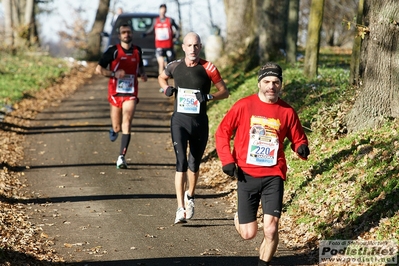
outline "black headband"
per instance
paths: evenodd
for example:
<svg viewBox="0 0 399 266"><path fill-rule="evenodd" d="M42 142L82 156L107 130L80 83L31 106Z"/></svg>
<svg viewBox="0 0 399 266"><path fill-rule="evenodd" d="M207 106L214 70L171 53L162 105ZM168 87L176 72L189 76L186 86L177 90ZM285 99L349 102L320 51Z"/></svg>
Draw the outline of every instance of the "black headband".
<svg viewBox="0 0 399 266"><path fill-rule="evenodd" d="M263 68L259 70L258 75L258 81L259 83L264 77L269 76L274 76L280 79L281 83L283 79L282 74L282 70L278 68L274 68L270 67L272 68Z"/></svg>

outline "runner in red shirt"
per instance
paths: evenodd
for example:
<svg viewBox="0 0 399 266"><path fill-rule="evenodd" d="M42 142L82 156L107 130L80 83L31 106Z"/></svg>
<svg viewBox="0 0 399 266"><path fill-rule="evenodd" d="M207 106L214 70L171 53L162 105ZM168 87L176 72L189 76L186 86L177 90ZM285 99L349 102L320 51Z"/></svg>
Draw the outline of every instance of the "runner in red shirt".
<svg viewBox="0 0 399 266"><path fill-rule="evenodd" d="M167 8L165 4L161 4L159 10L159 17L155 19L154 32L155 30L155 45L157 58L159 66L159 74L161 74L167 64L175 59L174 40L177 40L179 37L179 27L172 18L166 16Z"/></svg>
<svg viewBox="0 0 399 266"><path fill-rule="evenodd" d="M258 79L258 93L244 98L236 102L222 120L215 134L217 152L223 166L223 171L230 176L236 175L238 179L237 187L238 205L235 220L235 227L243 239L251 239L255 237L258 229L256 217L260 201L263 209L263 225L264 238L260 248L260 256L258 265L269 265L278 245L278 224L281 213L284 188L284 182L286 178L287 166L284 151L284 141L287 137L291 143L291 147L301 158L306 160L309 154L308 141L296 112L292 107L279 98L279 93L282 87L282 69L278 64L268 63L259 70ZM230 141L234 134L234 148L231 152Z"/></svg>
<svg viewBox="0 0 399 266"><path fill-rule="evenodd" d="M108 85L108 100L110 103L110 114L112 125L109 135L111 141L115 141L118 136L118 132L122 131L122 137L121 141L120 154L117 160L116 166L123 169L127 168L125 157L130 142L131 134L131 126L137 103L139 102L138 95L138 76L141 76L142 81L147 81L147 78L141 56L142 54L140 47L133 45L132 40L133 28L127 24L119 26L119 37L122 43L109 47L100 60L96 68L96 73L110 78Z"/></svg>

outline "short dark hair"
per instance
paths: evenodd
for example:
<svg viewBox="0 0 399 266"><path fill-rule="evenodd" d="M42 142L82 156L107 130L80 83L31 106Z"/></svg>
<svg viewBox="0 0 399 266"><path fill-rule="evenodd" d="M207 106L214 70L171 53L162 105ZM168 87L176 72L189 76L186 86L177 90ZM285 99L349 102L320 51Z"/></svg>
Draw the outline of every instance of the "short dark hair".
<svg viewBox="0 0 399 266"><path fill-rule="evenodd" d="M124 23L120 25L117 29L118 34L120 34L120 28L123 27L129 27L133 33L133 28L131 24L125 23Z"/></svg>
<svg viewBox="0 0 399 266"><path fill-rule="evenodd" d="M166 8L166 4L161 4L159 8L163 8L162 7Z"/></svg>

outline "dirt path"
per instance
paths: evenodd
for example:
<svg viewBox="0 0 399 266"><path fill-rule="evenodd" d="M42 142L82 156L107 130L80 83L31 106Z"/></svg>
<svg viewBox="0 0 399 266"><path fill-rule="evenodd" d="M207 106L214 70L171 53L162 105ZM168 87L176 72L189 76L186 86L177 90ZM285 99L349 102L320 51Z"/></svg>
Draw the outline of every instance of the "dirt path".
<svg viewBox="0 0 399 266"><path fill-rule="evenodd" d="M119 151L120 139L113 143L108 140L108 131L110 127L109 108L105 97L107 80L95 77L58 106L47 109L38 115L27 133L25 152L25 164L31 167L25 173L32 199L27 201L30 205L31 222L43 226L43 236L48 238L54 249L71 265L253 265L257 265L258 249L261 239L261 233L256 239L249 241L242 241L235 231L233 224L233 214L225 212L229 204L222 199L224 194L203 188L197 189L196 213L193 219L182 225L173 225L176 206L173 181L174 173L174 157L170 144L169 119L172 106L166 97L159 93L156 78L140 84L140 101L133 123L131 143L127 155L128 170L116 170L115 163ZM307 265L306 258L295 256L289 251L280 248L272 265Z"/></svg>

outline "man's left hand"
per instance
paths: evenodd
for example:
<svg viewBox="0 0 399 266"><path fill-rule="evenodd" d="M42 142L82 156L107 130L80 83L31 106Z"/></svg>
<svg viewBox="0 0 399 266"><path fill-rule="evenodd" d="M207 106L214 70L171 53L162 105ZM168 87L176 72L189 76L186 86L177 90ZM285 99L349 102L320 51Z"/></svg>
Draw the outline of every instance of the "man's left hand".
<svg viewBox="0 0 399 266"><path fill-rule="evenodd" d="M236 171L236 167L235 163L230 163L228 164L223 166L222 169L224 173L232 177L234 176Z"/></svg>
<svg viewBox="0 0 399 266"><path fill-rule="evenodd" d="M303 144L299 146L297 150L298 155L305 159L309 156L310 152L310 151L307 145Z"/></svg>

